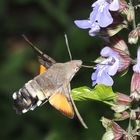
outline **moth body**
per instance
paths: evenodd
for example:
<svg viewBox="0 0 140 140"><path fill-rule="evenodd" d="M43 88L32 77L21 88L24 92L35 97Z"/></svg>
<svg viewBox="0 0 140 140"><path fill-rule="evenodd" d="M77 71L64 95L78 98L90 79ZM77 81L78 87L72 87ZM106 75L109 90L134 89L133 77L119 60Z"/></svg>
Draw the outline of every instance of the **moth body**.
<svg viewBox="0 0 140 140"><path fill-rule="evenodd" d="M14 105L14 109L15 109L17 113L22 114L20 113L25 113L30 110L34 110L37 106L39 106L47 100L54 106L55 105L55 108L58 109L56 105L55 104L57 101L53 100L55 99L60 100L58 104L60 107L63 101L65 106L69 106L69 107L72 113L72 107L70 98L69 89L70 85L69 85L71 80L77 71L80 69L82 62L81 60L73 60L71 61L64 63L56 63L51 66L48 70L40 75L37 76L33 79L29 81L18 91L13 94ZM60 96L53 96L57 94ZM61 98L63 99L61 103ZM66 103L67 101L68 103L68 104Z"/></svg>

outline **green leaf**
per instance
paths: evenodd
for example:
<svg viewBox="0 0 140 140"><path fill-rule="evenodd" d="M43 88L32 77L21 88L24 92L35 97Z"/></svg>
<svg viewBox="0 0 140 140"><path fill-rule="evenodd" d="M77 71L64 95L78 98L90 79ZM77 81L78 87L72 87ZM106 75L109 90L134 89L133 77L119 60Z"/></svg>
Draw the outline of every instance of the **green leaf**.
<svg viewBox="0 0 140 140"><path fill-rule="evenodd" d="M92 100L103 101L103 102L112 100L118 96L112 91L112 87L100 84L99 84L97 85L96 85L94 89L92 89L86 86L81 87L73 89L71 92L72 97L73 99L78 101L91 99Z"/></svg>
<svg viewBox="0 0 140 140"><path fill-rule="evenodd" d="M87 100L87 98L91 99L95 98L91 96L94 96L90 93L93 91L89 88L85 86L77 88L76 88L71 91L72 98L75 100Z"/></svg>

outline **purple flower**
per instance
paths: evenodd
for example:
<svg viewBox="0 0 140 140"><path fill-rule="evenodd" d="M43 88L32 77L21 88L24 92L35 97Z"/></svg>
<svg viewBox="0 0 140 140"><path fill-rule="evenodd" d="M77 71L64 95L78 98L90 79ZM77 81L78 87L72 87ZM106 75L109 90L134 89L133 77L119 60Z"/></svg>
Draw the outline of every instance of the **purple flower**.
<svg viewBox="0 0 140 140"><path fill-rule="evenodd" d="M138 48L137 55L137 62L133 67L133 71L139 73L140 73L140 48Z"/></svg>
<svg viewBox="0 0 140 140"><path fill-rule="evenodd" d="M102 57L106 57L106 59L100 63L96 65L95 70L96 68L96 71L92 73L92 74L91 78L93 82L92 85L94 86L96 84L103 84L108 86L112 86L113 84L113 78L112 80L111 76L114 76L117 72L120 66L120 62L119 61L120 57L117 52L113 51L111 48L107 47L106 47L102 49L101 53L100 53Z"/></svg>
<svg viewBox="0 0 140 140"><path fill-rule="evenodd" d="M98 23L94 22L92 22L89 20L76 20L75 23L79 28L86 29L90 28L89 33L90 36L95 36L100 30L100 25L99 27Z"/></svg>
<svg viewBox="0 0 140 140"><path fill-rule="evenodd" d="M133 71L134 71L131 81L131 96L134 100L134 98L138 100L140 99L140 93L139 95L140 85L140 48L138 48L137 55L137 62L133 67Z"/></svg>
<svg viewBox="0 0 140 140"><path fill-rule="evenodd" d="M113 19L109 11L109 10L112 11L117 11L119 8L119 4L118 0L98 0L92 4L93 10L90 15L89 19L87 20L76 20L74 21L75 23L79 28L86 29L90 28L89 35L94 36L100 31L100 27L104 27L103 28L108 26L108 25L112 24L113 20Z"/></svg>
<svg viewBox="0 0 140 140"><path fill-rule="evenodd" d="M109 11L109 10L112 11L117 11L119 8L119 4L118 0L98 0L94 3L93 3L92 7L94 8L90 16L90 19L95 22L98 22L99 26L102 27L106 27L112 23L113 21L113 19Z"/></svg>

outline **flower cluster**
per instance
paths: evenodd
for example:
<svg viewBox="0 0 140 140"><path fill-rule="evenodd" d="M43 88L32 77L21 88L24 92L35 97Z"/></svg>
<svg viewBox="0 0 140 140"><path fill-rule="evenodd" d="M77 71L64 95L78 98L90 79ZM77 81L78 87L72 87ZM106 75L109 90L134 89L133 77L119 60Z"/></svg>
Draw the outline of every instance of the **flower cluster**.
<svg viewBox="0 0 140 140"><path fill-rule="evenodd" d="M108 26L113 23L113 19L111 14L110 11L118 11L119 9L119 1L117 0L98 0L92 4L93 11L90 14L89 19L85 20L75 20L75 24L80 28L85 29L89 29L87 28L91 29L89 31L89 35L94 36L100 31L100 28L104 28Z"/></svg>
<svg viewBox="0 0 140 140"><path fill-rule="evenodd" d="M123 71L127 69L131 62L131 57L130 59L129 52L127 46L124 41L120 38L114 38L116 39L112 40L112 48L110 47L106 47L102 49L100 54L102 59L100 60L102 61L98 61L98 63L94 69L96 69L96 71L92 74L91 78L93 82L92 85L94 86L96 84L103 84L108 86L112 86L113 84L114 83L112 78L110 77L113 76L118 72Z"/></svg>
<svg viewBox="0 0 140 140"><path fill-rule="evenodd" d="M105 139L114 140L118 140L122 138L125 140L130 139L136 139L136 137L140 135L139 128L140 130L140 109L139 105L140 97L140 47L138 43L140 35L140 23L136 23L135 13L139 6L139 1L129 1L129 3L125 0L98 0L91 5L93 9L88 19L84 20L74 20L75 24L80 28L85 29L89 29L89 36L98 36L103 38L106 42L107 46L102 49L100 53L100 57L95 60L96 65L94 66L94 70L91 76L92 86L95 86L95 90L99 85L103 85L107 87L112 86L114 82L112 77L119 72L124 72L123 77L127 72L130 65L133 65L133 73L131 81L131 88L129 96L122 93L116 92L117 97L111 102L111 108L114 112L114 119L111 120L103 118L102 121L103 125L106 129L106 133L104 134L102 139L107 140ZM137 48L137 59L131 58L129 51L129 47L122 38L115 35L124 28L130 29L128 35L128 41L129 45L134 44ZM130 118L128 127L126 130L120 127L114 120L120 121ZM106 97L99 98L98 96L98 100L101 101L106 99ZM131 121L134 121L135 126L131 126ZM121 15L125 15L125 19L123 16ZM111 98L107 98L108 100Z"/></svg>
<svg viewBox="0 0 140 140"><path fill-rule="evenodd" d="M138 48L137 55L137 61L135 65L133 67L133 71L134 71L131 82L131 94L132 98L139 99L140 99L140 91L139 93L140 89L140 48Z"/></svg>
<svg viewBox="0 0 140 140"><path fill-rule="evenodd" d="M105 60L98 64L97 64L95 69L97 70L92 74L91 78L93 82L93 87L96 84L104 84L110 86L114 85L113 84L113 81L111 77L109 76L114 76L117 72L120 66L120 64L119 57L120 57L118 53L114 51L110 48L108 47L104 47L106 48L103 48L101 52L101 56L106 58Z"/></svg>

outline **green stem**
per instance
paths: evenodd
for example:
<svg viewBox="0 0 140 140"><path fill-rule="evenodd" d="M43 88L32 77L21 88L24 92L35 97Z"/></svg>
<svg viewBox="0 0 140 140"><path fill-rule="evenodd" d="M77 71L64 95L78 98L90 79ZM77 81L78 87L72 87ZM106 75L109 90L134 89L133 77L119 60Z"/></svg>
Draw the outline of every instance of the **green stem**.
<svg viewBox="0 0 140 140"><path fill-rule="evenodd" d="M133 128L132 127L132 109L130 112L130 115L128 127L128 139L131 138ZM133 28L134 31L136 28L136 23L135 12L135 8L134 8L132 0L129 0L130 8L131 8L130 11L131 9L134 15L134 18L132 22ZM133 63L136 63L134 59Z"/></svg>
<svg viewBox="0 0 140 140"><path fill-rule="evenodd" d="M131 116L129 119L128 132L128 137L132 136L131 135L132 129L131 120Z"/></svg>
<svg viewBox="0 0 140 140"><path fill-rule="evenodd" d="M137 28L136 27L135 12L135 10L133 5L132 0L129 0L130 6L132 9L134 14L134 18L132 22L133 22L133 29Z"/></svg>

